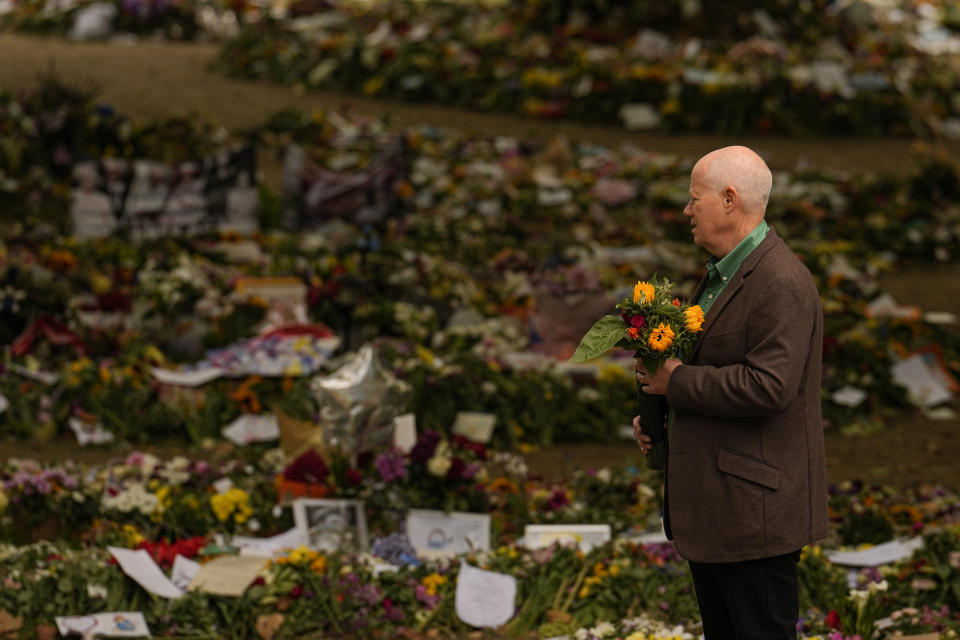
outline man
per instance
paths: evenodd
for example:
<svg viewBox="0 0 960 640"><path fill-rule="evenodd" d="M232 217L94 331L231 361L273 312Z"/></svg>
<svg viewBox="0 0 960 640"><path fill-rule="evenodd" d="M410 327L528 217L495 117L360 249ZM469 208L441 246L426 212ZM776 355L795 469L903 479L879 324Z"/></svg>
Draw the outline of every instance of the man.
<svg viewBox="0 0 960 640"><path fill-rule="evenodd" d="M638 360L637 375L646 393L666 395L672 414L666 470L664 527L680 554L689 561L707 640L755 640L795 639L799 605L796 562L801 548L827 534L827 491L820 402L822 313L819 296L809 272L763 218L772 184L771 172L759 155L744 147L724 147L705 156L692 168L689 201L683 212L691 224L694 242L709 251L708 273L693 297L705 312L703 331L686 364L672 358L651 375ZM637 417L633 424L638 443L645 452L652 446Z"/></svg>

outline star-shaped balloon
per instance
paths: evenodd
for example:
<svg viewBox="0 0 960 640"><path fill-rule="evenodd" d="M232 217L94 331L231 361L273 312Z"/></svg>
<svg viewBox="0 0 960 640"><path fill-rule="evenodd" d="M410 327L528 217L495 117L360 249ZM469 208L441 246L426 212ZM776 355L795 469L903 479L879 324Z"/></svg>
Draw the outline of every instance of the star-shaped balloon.
<svg viewBox="0 0 960 640"><path fill-rule="evenodd" d="M319 409L319 422L327 445L348 454L354 459L358 453L385 449L391 446L394 428L393 419L404 412L412 390L410 385L392 375L382 364L372 346L365 345L341 367L330 375L315 377L310 384L310 389L317 401Z"/></svg>

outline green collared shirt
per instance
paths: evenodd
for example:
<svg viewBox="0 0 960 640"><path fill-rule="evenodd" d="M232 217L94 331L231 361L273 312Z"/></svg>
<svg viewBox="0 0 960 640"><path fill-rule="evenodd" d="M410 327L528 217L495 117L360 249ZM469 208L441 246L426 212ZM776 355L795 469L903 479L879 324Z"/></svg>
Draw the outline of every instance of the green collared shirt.
<svg viewBox="0 0 960 640"><path fill-rule="evenodd" d="M707 281L703 293L698 302L705 315L713 303L720 295L724 288L731 280L744 261L762 242L766 236L769 227L765 221L761 221L759 225L746 236L732 251L721 259L711 256L707 262Z"/></svg>

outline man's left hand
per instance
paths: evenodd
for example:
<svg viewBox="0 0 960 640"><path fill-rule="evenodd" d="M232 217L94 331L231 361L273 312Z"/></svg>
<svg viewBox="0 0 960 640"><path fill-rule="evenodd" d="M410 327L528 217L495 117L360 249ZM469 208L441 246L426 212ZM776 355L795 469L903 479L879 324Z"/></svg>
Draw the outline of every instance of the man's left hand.
<svg viewBox="0 0 960 640"><path fill-rule="evenodd" d="M658 369L656 373L651 375L644 367L641 360L638 359L636 363L636 372L637 380L643 385L641 388L645 393L653 395L666 395L670 377L675 369L683 364L680 360L675 358L670 358Z"/></svg>

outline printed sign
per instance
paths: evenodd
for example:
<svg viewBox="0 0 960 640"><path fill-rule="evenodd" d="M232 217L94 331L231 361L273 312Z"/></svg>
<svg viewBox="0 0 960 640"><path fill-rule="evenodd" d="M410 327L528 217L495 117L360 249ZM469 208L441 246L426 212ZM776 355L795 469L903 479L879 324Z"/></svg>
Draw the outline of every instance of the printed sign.
<svg viewBox="0 0 960 640"><path fill-rule="evenodd" d="M448 557L474 550L485 551L490 550L490 534L491 520L489 514L454 512L448 513L430 510L410 510L407 515L406 524L407 536L419 555L426 557Z"/></svg>
<svg viewBox="0 0 960 640"><path fill-rule="evenodd" d="M205 231L231 231L239 233L252 233L258 229L259 199L255 181L255 150L251 145L175 166L146 159L130 161L116 158L105 158L77 163L73 170L74 185L71 194L71 214L74 236L87 238L106 236L125 228L135 240L171 235L189 235Z"/></svg>
<svg viewBox="0 0 960 640"><path fill-rule="evenodd" d="M607 524L568 524L566 525L526 525L524 533L524 545L529 549L534 549L551 546L555 543L566 544L576 544L584 553L589 552L594 546L601 546L611 540L611 527Z"/></svg>

